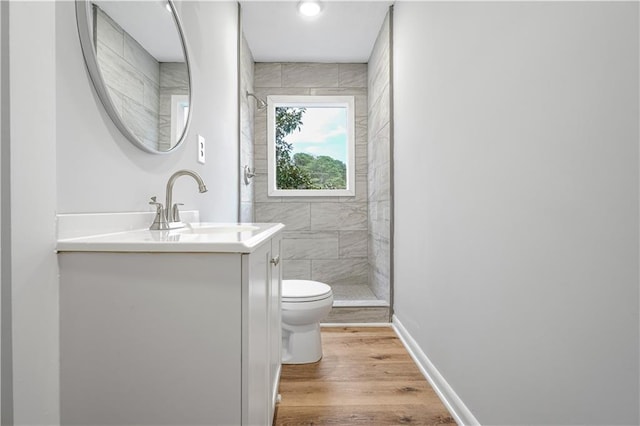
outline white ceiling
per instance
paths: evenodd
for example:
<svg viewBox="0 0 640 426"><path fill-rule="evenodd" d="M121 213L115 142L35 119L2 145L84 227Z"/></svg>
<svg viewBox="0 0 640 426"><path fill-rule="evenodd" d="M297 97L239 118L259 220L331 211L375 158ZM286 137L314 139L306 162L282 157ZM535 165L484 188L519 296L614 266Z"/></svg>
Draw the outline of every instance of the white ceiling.
<svg viewBox="0 0 640 426"><path fill-rule="evenodd" d="M321 14L314 18L305 18L297 13L297 1L252 1L240 0L242 11L242 23L245 36L256 62L336 62L367 63L377 36L389 7L394 2L385 0L371 1L322 1L323 10Z"/></svg>

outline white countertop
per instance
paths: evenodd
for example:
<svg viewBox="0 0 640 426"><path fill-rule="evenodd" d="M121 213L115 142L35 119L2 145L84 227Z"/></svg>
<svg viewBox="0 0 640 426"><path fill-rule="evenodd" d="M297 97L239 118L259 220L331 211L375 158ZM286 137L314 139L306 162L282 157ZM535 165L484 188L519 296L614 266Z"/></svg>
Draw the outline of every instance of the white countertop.
<svg viewBox="0 0 640 426"><path fill-rule="evenodd" d="M146 229L139 229L70 238L58 239L57 246L57 252L210 252L239 253L249 253L282 229L285 225L278 223L206 223L186 224L185 228L165 231L153 231Z"/></svg>

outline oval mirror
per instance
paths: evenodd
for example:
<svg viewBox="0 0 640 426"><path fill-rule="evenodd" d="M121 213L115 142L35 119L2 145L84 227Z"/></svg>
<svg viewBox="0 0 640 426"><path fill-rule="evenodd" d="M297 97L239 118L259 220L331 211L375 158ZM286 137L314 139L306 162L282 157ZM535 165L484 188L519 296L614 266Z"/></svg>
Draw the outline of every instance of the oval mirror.
<svg viewBox="0 0 640 426"><path fill-rule="evenodd" d="M122 133L137 146L147 152L164 154L174 151L184 139L190 119L191 81L186 45L180 23L172 1L152 1L76 0L76 10L78 29L85 62L96 91L108 114Z"/></svg>

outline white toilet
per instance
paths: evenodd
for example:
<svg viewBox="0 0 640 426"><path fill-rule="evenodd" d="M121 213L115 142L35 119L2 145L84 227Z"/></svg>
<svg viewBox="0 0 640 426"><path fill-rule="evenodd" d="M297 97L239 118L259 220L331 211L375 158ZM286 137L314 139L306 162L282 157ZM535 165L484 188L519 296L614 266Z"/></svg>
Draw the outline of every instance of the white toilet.
<svg viewBox="0 0 640 426"><path fill-rule="evenodd" d="M332 307L333 301L333 294L330 286L321 282L306 280L283 280L282 285L282 364L302 364L316 362L322 358L322 348L319 322L328 315Z"/></svg>

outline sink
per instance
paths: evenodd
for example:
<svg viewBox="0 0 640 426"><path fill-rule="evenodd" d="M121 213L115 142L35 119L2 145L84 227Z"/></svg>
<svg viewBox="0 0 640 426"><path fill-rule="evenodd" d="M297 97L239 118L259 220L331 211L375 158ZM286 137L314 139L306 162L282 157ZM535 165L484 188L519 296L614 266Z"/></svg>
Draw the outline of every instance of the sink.
<svg viewBox="0 0 640 426"><path fill-rule="evenodd" d="M257 226L245 224L235 224L213 223L194 223L192 224L185 224L185 227L174 231L183 234L209 234L230 233L251 232L261 229Z"/></svg>

